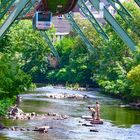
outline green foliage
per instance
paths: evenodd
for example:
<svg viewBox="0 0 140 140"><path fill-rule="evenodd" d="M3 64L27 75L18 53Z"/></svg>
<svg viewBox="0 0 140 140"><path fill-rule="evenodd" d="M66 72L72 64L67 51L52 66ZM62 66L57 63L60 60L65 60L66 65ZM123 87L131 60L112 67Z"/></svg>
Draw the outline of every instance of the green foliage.
<svg viewBox="0 0 140 140"><path fill-rule="evenodd" d="M6 115L8 107L12 105L14 100L12 99L6 98L2 100L0 100L0 116Z"/></svg>
<svg viewBox="0 0 140 140"><path fill-rule="evenodd" d="M76 17L76 20L79 25L84 33L93 45L95 47L95 51L91 55L88 51L87 47L77 34L73 30L68 37L64 37L61 41L56 43L56 48L61 58L59 67L52 68L50 64L49 66L48 56L52 56L49 47L44 39L40 35L38 31L33 31L31 21L22 21L17 25L12 27L10 31L4 38L0 40L0 83L0 96L4 98L5 97L11 97L31 87L31 76L34 82L40 82L61 83L72 86L76 84L75 88L76 87L89 84L97 83L105 92L124 97L131 96L131 90L133 97L139 97L139 87L137 82L139 75L140 53L139 51L132 53L129 49L123 42L120 38L113 30L109 25L103 26L110 39L108 42L102 39L89 22L85 18L84 20L79 17ZM131 12L134 18L129 24L124 21L119 15L115 15L117 20L134 40L140 49L140 17L140 11L136 5L133 2L129 3L128 1L125 5L127 9ZM55 37L55 29L50 29L48 35Z"/></svg>
<svg viewBox="0 0 140 140"><path fill-rule="evenodd" d="M79 83L83 85L90 83L92 81L90 80L91 74L92 66L90 61L89 60L90 55L87 51L86 47L78 42L79 39L74 41L73 37L66 37L56 46L59 54L60 54L61 59L60 64L60 68L54 71L50 71L48 74L48 80L49 78L51 82L62 83Z"/></svg>
<svg viewBox="0 0 140 140"><path fill-rule="evenodd" d="M11 58L5 54L1 54L0 57L0 78L1 76L0 81L0 91L3 91L1 92L0 93L0 98L2 99L7 97L11 97L10 98L24 91L30 87L31 83L31 77L27 75L21 70L19 68L19 66L18 66L16 61L15 60L11 60Z"/></svg>
<svg viewBox="0 0 140 140"><path fill-rule="evenodd" d="M102 87L105 92L118 95L119 96L126 97L130 96L129 83L127 78L127 74L131 69L134 66L140 62L139 55L140 53L137 51L136 53L132 54L128 48L122 41L118 36L112 29L110 26L106 25L105 29L108 34L109 34L110 40L107 42L102 42L102 44L98 46L98 60L94 64L96 68L93 72L93 76L92 79L98 83L100 87ZM137 44L137 46L140 46L139 37L140 37L138 33L134 31L134 27L138 29L136 30L139 31L140 29L139 25L140 25L138 21L140 20L136 17L140 17L140 13L138 7L136 7L133 3L131 7L129 3L125 3L127 4L125 5L132 13L134 17L134 21L130 21L130 22L129 26L121 17L117 15L116 17L117 19L129 34L134 39ZM135 25L132 29L130 25Z"/></svg>
<svg viewBox="0 0 140 140"><path fill-rule="evenodd" d="M127 77L130 83L130 87L132 90L132 95L137 97L137 100L140 100L140 65L137 66L133 68L131 68L133 69L129 71L127 75Z"/></svg>
<svg viewBox="0 0 140 140"><path fill-rule="evenodd" d="M34 82L40 82L44 81L46 77L46 73L48 69L48 60L47 58L50 51L46 42L43 38L39 33L38 31L34 31L32 28L32 26L31 21L26 21L26 20L24 21L20 21L20 24L19 22L18 26L12 28L10 35L11 35L12 50L14 50L14 56L15 58L16 56L20 63L19 63L23 71L32 76ZM51 33L49 34L54 34L55 31L53 29L49 31ZM24 28L23 26L24 24Z"/></svg>

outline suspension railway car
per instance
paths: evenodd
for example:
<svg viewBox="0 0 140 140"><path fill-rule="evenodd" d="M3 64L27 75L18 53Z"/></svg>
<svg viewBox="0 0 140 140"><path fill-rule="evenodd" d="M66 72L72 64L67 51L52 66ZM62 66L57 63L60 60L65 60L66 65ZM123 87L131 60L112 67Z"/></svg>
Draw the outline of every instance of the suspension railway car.
<svg viewBox="0 0 140 140"><path fill-rule="evenodd" d="M37 5L35 15L34 13L33 20L33 25L34 29L42 30L46 30L52 27L52 16L57 16L68 13L69 12L74 8L78 0L41 0L39 4Z"/></svg>
<svg viewBox="0 0 140 140"><path fill-rule="evenodd" d="M36 29L43 30L47 30L52 27L52 13L50 12L40 11L36 11L33 18L33 28Z"/></svg>

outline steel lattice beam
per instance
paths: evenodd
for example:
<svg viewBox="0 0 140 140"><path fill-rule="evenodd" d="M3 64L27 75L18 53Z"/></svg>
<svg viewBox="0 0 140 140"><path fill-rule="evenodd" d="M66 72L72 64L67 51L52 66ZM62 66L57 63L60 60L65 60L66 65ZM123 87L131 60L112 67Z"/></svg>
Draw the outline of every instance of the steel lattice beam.
<svg viewBox="0 0 140 140"><path fill-rule="evenodd" d="M20 0L15 7L15 8L7 18L6 20L0 28L0 36L1 38L4 34L6 32L16 19L25 7L30 1L31 0Z"/></svg>
<svg viewBox="0 0 140 140"><path fill-rule="evenodd" d="M135 0L135 1L140 8L140 0Z"/></svg>
<svg viewBox="0 0 140 140"><path fill-rule="evenodd" d="M109 12L107 8L104 7L104 16L105 18L113 28L114 30L127 45L132 51L135 51L137 49L135 44L131 38L130 37L119 24L115 19Z"/></svg>
<svg viewBox="0 0 140 140"><path fill-rule="evenodd" d="M129 12L122 4L119 0L107 0L111 5L118 13L127 23L131 23L130 22L133 18L131 14ZM118 8L116 5L117 3L119 6Z"/></svg>
<svg viewBox="0 0 140 140"><path fill-rule="evenodd" d="M78 3L79 7L82 11L84 14L88 19L91 23L92 25L101 36L106 40L108 40L109 39L106 33L105 33L100 25L94 16L91 12L86 5L83 0L79 0Z"/></svg>
<svg viewBox="0 0 140 140"><path fill-rule="evenodd" d="M4 6L6 6L2 12L0 12L0 19L2 19L7 12L16 0L11 0L9 4L9 0L7 3L7 1L3 1L5 2L0 5L0 9L3 9ZM8 4L8 5L7 6L7 4Z"/></svg>
<svg viewBox="0 0 140 140"><path fill-rule="evenodd" d="M60 59L59 55L57 51L53 45L50 39L45 31L40 31L40 33L45 39L52 52L57 59L59 63Z"/></svg>
<svg viewBox="0 0 140 140"><path fill-rule="evenodd" d="M16 23L15 21L16 24L28 13L31 9L33 5L31 1L30 3L27 4L24 10L22 10L22 11L18 17Z"/></svg>
<svg viewBox="0 0 140 140"><path fill-rule="evenodd" d="M131 38L125 31L121 26L116 20L110 13L106 7L105 6L103 10L104 12L104 17L107 21L112 27L113 29L120 37L129 48L133 51L135 51L137 48L134 42ZM91 4L98 10L99 10L99 6L100 2L99 0L90 0Z"/></svg>
<svg viewBox="0 0 140 140"><path fill-rule="evenodd" d="M86 37L83 32L82 32L80 28L75 21L70 13L67 14L65 14L65 18L69 21L74 30L78 33L80 37L83 41L87 47L88 49L88 51L92 53L94 50L95 52L94 47L91 43Z"/></svg>

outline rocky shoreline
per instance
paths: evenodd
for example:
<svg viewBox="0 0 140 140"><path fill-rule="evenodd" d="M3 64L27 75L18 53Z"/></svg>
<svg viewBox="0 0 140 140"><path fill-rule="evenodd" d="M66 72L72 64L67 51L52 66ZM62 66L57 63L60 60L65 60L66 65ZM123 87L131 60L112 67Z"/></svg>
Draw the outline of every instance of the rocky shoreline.
<svg viewBox="0 0 140 140"><path fill-rule="evenodd" d="M8 119L17 120L42 120L46 119L47 120L62 120L67 119L70 117L66 115L62 115L55 113L39 114L34 113L36 112L26 113L24 112L15 105L16 106L10 107L10 108L5 117ZM45 125L43 126L37 126L34 128L27 128L15 126L11 127L4 126L3 124L0 124L0 130L5 130L3 129L14 131L34 131L42 133L47 133L49 129L54 129L52 128L54 127Z"/></svg>

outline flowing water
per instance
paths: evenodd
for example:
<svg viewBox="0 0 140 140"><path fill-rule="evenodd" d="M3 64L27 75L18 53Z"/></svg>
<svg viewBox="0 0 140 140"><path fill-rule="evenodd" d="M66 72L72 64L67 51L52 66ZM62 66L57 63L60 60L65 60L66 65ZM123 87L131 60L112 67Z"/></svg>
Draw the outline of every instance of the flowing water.
<svg viewBox="0 0 140 140"><path fill-rule="evenodd" d="M48 133L41 133L30 131L22 131L0 130L0 140L140 140L140 111L136 109L128 108L122 108L117 105L121 103L121 101L116 99L110 98L104 95L103 95L96 91L78 91L68 90L64 88L54 87L42 87L35 90L34 93L22 94L22 100L20 104L20 108L25 112L35 112L40 114L44 114L48 112L56 113L71 116L67 119L63 120L52 120L51 122L47 120L15 120L1 119L0 122L9 127L14 126L22 127L27 128L34 128L38 126L48 125L53 127L53 129L49 129ZM94 105L97 100L101 103L101 117L105 123L102 125L95 125L91 127L82 126L81 120L82 122L81 115L91 115L87 108L90 105ZM44 96L49 93L60 93L77 94L87 95L91 98L84 100L64 99L49 99ZM99 132L90 132L90 129L95 129Z"/></svg>

